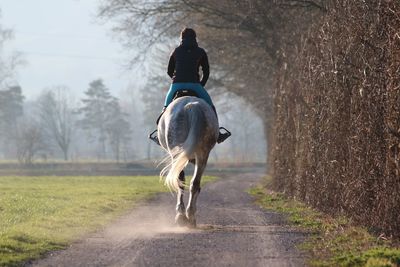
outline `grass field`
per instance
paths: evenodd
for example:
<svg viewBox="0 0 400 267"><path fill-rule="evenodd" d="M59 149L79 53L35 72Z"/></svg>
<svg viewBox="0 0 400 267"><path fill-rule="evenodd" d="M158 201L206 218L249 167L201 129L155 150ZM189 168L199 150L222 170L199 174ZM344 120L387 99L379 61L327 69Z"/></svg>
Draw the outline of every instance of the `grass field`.
<svg viewBox="0 0 400 267"><path fill-rule="evenodd" d="M0 177L0 266L16 266L31 259L35 259L47 252L65 247L72 241L91 231L97 229L125 211L138 201L150 197L156 193L167 191L166 187L160 182L158 177L150 176L140 176L136 177L118 176L103 177L95 176L90 177L80 176L75 177L67 176L62 177L52 176L29 177L18 176L14 177ZM202 180L212 180L209 176Z"/></svg>

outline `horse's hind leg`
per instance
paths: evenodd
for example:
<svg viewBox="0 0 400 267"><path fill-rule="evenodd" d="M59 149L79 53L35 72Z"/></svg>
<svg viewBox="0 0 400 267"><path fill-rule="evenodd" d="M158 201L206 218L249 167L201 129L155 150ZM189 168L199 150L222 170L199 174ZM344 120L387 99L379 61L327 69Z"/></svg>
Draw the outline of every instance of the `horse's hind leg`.
<svg viewBox="0 0 400 267"><path fill-rule="evenodd" d="M203 161L200 161L196 159L196 163L195 168L194 175L191 181L190 186L190 194L187 208L186 212L186 216L189 221L189 226L194 227L196 227L196 218L195 220L196 206L197 198L200 192L200 184L202 175L205 169L207 160Z"/></svg>
<svg viewBox="0 0 400 267"><path fill-rule="evenodd" d="M181 185L177 195L177 201L176 212L175 223L181 226L186 225L187 221L185 214L185 207L183 199L184 186L185 180L185 176L184 171L180 171L182 172L179 175L179 179L182 185Z"/></svg>

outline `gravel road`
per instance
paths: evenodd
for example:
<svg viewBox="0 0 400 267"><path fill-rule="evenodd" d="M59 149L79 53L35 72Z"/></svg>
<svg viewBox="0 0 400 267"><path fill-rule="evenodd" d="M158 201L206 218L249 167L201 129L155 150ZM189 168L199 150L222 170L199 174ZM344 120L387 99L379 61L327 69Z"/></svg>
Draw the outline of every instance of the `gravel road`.
<svg viewBox="0 0 400 267"><path fill-rule="evenodd" d="M257 184L263 174L259 172L238 174L222 178L203 187L198 199L197 229L184 229L173 226L175 211L175 198L170 194L161 194L150 201L135 208L129 213L97 233L71 245L68 249L51 253L47 258L31 263L30 266L208 266L304 266L304 256L295 247L307 234L286 225L284 217L277 213L262 210L253 203L253 198L245 192L248 188Z"/></svg>

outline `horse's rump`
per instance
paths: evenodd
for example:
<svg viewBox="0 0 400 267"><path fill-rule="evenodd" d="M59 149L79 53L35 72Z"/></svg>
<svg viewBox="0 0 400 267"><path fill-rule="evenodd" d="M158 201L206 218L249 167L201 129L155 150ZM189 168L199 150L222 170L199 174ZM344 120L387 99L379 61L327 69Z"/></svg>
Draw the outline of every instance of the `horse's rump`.
<svg viewBox="0 0 400 267"><path fill-rule="evenodd" d="M212 109L204 100L194 97L183 97L176 100L169 106L160 120L158 132L160 142L163 148L167 150L169 154L166 159L171 158L170 163L161 171L161 176L166 176L165 181L166 184L171 190L178 191L181 185L178 178L179 174L184 168L190 160L195 160L196 164L206 164L209 153L215 144L218 136L218 121Z"/></svg>

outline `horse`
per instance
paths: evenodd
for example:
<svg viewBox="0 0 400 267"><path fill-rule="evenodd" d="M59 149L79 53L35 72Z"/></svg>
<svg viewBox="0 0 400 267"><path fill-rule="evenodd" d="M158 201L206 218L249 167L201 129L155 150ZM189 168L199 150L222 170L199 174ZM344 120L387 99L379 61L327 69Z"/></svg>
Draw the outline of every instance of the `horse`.
<svg viewBox="0 0 400 267"><path fill-rule="evenodd" d="M177 192L177 198L175 223L182 226L196 227L196 218L195 218L197 198L200 192L200 182L207 163L210 152L217 142L219 131L218 117L210 105L200 98L192 96L184 96L174 100L167 108L161 117L158 126L158 139L161 146L169 153L164 160L164 162L170 161L161 171L160 176L165 178L165 183L171 190ZM185 185L185 178L184 169L189 162L195 165L193 177L190 182L189 190L190 194L186 211L183 196Z"/></svg>

